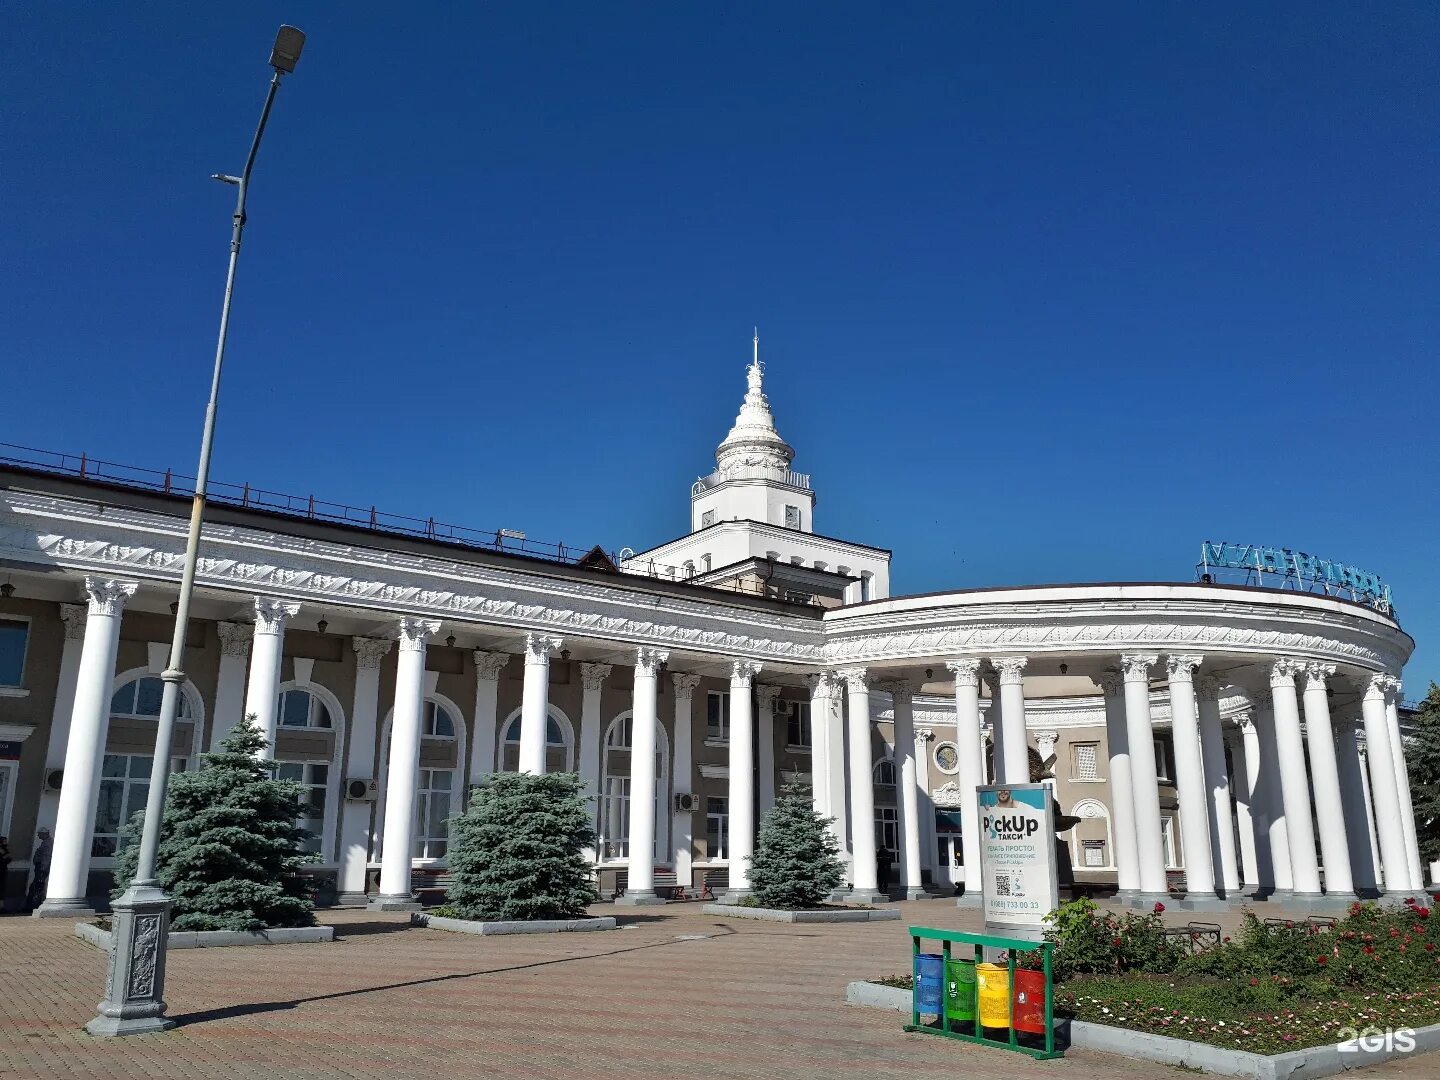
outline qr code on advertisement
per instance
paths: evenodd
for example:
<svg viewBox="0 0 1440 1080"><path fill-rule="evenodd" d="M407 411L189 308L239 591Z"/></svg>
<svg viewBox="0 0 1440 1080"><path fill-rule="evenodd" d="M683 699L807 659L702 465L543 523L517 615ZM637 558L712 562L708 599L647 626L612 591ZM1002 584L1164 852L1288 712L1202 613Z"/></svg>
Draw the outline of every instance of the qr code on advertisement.
<svg viewBox="0 0 1440 1080"><path fill-rule="evenodd" d="M995 876L995 894L999 897L1010 897L1019 895L1023 892L1023 888L1020 874L1016 872L998 872Z"/></svg>

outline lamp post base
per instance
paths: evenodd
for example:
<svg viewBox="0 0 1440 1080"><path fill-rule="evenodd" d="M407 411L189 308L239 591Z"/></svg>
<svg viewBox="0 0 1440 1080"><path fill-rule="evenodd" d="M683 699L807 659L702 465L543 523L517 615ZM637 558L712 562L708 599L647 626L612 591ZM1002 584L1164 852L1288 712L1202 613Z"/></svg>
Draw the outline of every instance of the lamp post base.
<svg viewBox="0 0 1440 1080"><path fill-rule="evenodd" d="M86 1031L93 1036L109 1037L151 1033L174 1026L176 1022L164 1016L167 1006L163 1000L171 900L160 888L152 885L132 886L112 906L111 948L107 972L106 997L98 1006L99 1015L86 1025Z"/></svg>

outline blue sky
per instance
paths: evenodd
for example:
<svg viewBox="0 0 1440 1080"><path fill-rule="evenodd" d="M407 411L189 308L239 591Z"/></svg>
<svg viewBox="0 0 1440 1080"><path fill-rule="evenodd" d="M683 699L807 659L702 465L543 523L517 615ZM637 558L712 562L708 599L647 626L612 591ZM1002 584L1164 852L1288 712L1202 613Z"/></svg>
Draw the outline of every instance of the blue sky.
<svg viewBox="0 0 1440 1080"><path fill-rule="evenodd" d="M893 548L896 591L1083 580L1188 580L1204 537L1298 548L1380 572L1419 648L1406 673L1408 697L1440 674L1435 343L1440 264L1435 7L1421 4L789 5L468 5L464 8L253 3L228 11L208 5L33 4L10 11L0 47L0 354L6 389L0 440L193 471L224 270L233 192L206 177L240 168L263 94L274 27L291 20L310 34L301 69L282 89L254 182L222 402L214 477L566 542L642 548L686 531L689 483L706 471L742 397L751 326L759 323L777 422L818 489L817 530Z"/></svg>

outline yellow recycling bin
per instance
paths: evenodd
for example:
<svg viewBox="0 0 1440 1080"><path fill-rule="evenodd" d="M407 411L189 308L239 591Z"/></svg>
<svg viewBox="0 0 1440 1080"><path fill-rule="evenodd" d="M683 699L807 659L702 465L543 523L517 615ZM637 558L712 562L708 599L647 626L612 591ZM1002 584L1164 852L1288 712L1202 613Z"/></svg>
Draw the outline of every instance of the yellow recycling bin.
<svg viewBox="0 0 1440 1080"><path fill-rule="evenodd" d="M1010 992L1008 967L990 963L976 964L976 977L980 1026L988 1028L1008 1028L1010 1024Z"/></svg>

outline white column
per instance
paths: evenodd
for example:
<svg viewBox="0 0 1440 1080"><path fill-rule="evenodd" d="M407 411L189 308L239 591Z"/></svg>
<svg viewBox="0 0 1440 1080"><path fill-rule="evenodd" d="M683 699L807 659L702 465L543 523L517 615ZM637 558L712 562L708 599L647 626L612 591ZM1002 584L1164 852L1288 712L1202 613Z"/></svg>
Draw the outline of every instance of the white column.
<svg viewBox="0 0 1440 1080"><path fill-rule="evenodd" d="M848 760L845 724L845 689L843 681L831 673L831 688L828 700L829 706L822 719L830 726L827 741L829 759L828 782L828 803L834 831L841 848L840 856L847 865L847 880L852 880L853 857L848 809Z"/></svg>
<svg viewBox="0 0 1440 1080"><path fill-rule="evenodd" d="M973 903L979 900L979 815L976 788L984 784L984 763L979 700L979 661L975 659L958 659L946 661L946 667L954 675L956 708L957 784L960 790L962 833L962 856L965 872L965 893L967 900Z"/></svg>
<svg viewBox="0 0 1440 1080"><path fill-rule="evenodd" d="M889 899L878 892L878 870L875 831L873 759L871 732L870 698L866 669L849 668L838 672L846 687L847 695L852 852L852 895L858 900L871 903Z"/></svg>
<svg viewBox="0 0 1440 1080"><path fill-rule="evenodd" d="M693 695L700 682L700 675L676 673L672 675L674 693L674 790L677 795L693 793L693 732L694 728ZM673 813L672 826L672 842L675 872L680 885L689 891L693 883L693 852L694 812L676 809Z"/></svg>
<svg viewBox="0 0 1440 1080"><path fill-rule="evenodd" d="M87 612L86 604L60 604L60 613L64 628L64 639L56 684L56 696L52 711L45 761L45 774L64 769L68 739L80 664ZM59 801L59 792L44 785L40 797L36 825L37 832L42 827L54 831Z"/></svg>
<svg viewBox="0 0 1440 1080"><path fill-rule="evenodd" d="M1255 691L1252 696L1255 706L1251 719L1256 734L1255 773L1252 783L1252 814L1257 820L1258 861L1261 885L1284 893L1293 889L1294 883L1291 867L1288 830L1281 790L1280 766L1275 731L1273 696L1269 689Z"/></svg>
<svg viewBox="0 0 1440 1080"><path fill-rule="evenodd" d="M924 895L921 871L920 843L921 839L913 715L913 696L911 684L905 680L889 680L879 684L877 688L889 694L892 700L897 777L897 809L899 813L900 850L899 854L900 884L907 899L917 899Z"/></svg>
<svg viewBox="0 0 1440 1080"><path fill-rule="evenodd" d="M546 772L546 758L548 714L549 661L551 653L559 650L563 644L561 638L529 632L525 642L525 663L518 762L518 772L542 775Z"/></svg>
<svg viewBox="0 0 1440 1080"><path fill-rule="evenodd" d="M1213 897L1215 893L1215 879L1207 796L1193 679L1194 670L1204 661L1200 655L1170 655L1166 660L1172 719L1172 742L1174 754L1187 895L1200 898Z"/></svg>
<svg viewBox="0 0 1440 1080"><path fill-rule="evenodd" d="M216 628L221 648L215 700L212 712L208 745L212 749L218 747L243 717L246 685L246 668L253 632L252 627L242 623L218 622Z"/></svg>
<svg viewBox="0 0 1440 1080"><path fill-rule="evenodd" d="M1272 666L1270 684L1273 697L1276 745L1279 759L1282 796L1289 840L1291 870L1296 894L1303 896L1315 895L1321 891L1309 787L1294 675L1303 667L1299 661L1281 657Z"/></svg>
<svg viewBox="0 0 1440 1080"><path fill-rule="evenodd" d="M255 619L249 678L245 702L245 715L254 717L257 728L267 742L261 753L262 758L273 759L277 727L278 698L283 654L283 638L286 619L298 613L299 604L258 596L254 600Z"/></svg>
<svg viewBox="0 0 1440 1080"><path fill-rule="evenodd" d="M936 863L937 846L931 772L932 756L930 744L934 737L934 729L916 726L915 730L914 751L916 766L916 786L919 826L920 857L922 882L925 868L930 870L932 885L938 885L940 881L939 869Z"/></svg>
<svg viewBox="0 0 1440 1080"><path fill-rule="evenodd" d="M758 783L759 813L762 818L773 806L776 796L776 774L774 718L776 701L782 691L780 686L756 686L755 691L757 707Z"/></svg>
<svg viewBox="0 0 1440 1080"><path fill-rule="evenodd" d="M1417 832L1403 738L1398 720L1398 706L1401 699L1402 685L1399 679L1391 676L1386 685L1386 714L1396 777L1396 783L1401 809L1410 889L1419 891L1424 889L1424 876L1417 843Z"/></svg>
<svg viewBox="0 0 1440 1080"><path fill-rule="evenodd" d="M728 741L728 822L729 839L728 870L729 888L725 896L732 901L749 894L749 862L753 852L755 828L754 807L755 794L754 733L752 702L753 680L763 666L756 661L733 661L730 685L730 725Z"/></svg>
<svg viewBox="0 0 1440 1080"><path fill-rule="evenodd" d="M1254 738L1254 727L1248 714L1239 719L1239 728L1231 735L1227 735L1234 775L1232 785L1235 795L1235 828L1238 838L1241 887L1247 891L1259 886L1259 880L1254 821L1252 816L1251 771L1252 754L1250 745Z"/></svg>
<svg viewBox="0 0 1440 1080"><path fill-rule="evenodd" d="M668 660L668 652L642 647L636 651L631 727L630 773L629 778L628 881L625 895L615 902L627 906L662 904L664 900L656 895L654 885L656 814L656 778L659 668Z"/></svg>
<svg viewBox="0 0 1440 1080"><path fill-rule="evenodd" d="M806 680L810 690L812 803L816 814L824 818L831 818L828 776L830 749L830 725L826 722L829 709L832 680L831 676L825 673L808 675Z"/></svg>
<svg viewBox="0 0 1440 1080"><path fill-rule="evenodd" d="M814 785L814 804L816 812L829 820L829 827L840 848L839 857L849 866L851 855L848 849L845 779L845 746L843 726L843 684L836 675L827 672L807 677L811 692L812 756L812 778Z"/></svg>
<svg viewBox="0 0 1440 1080"><path fill-rule="evenodd" d="M1326 680L1335 673L1336 665L1310 662L1305 665L1306 682L1303 697L1309 765L1314 796L1314 809L1319 831L1319 846L1324 868L1324 885L1326 893L1332 895L1354 892L1347 829L1335 751Z"/></svg>
<svg viewBox="0 0 1440 1080"><path fill-rule="evenodd" d="M1001 718L996 730L1003 728L1002 750L1003 754L1003 782L1017 784L1030 783L1028 747L1025 724L1025 711L1023 685L1023 670L1027 663L1027 657L991 657L991 662L999 675Z"/></svg>
<svg viewBox="0 0 1440 1080"><path fill-rule="evenodd" d="M1365 806L1367 814L1367 825L1372 855L1372 872L1377 891L1383 887L1383 869L1381 861L1381 851L1376 826L1374 797L1370 787L1367 745L1364 735L1363 721L1357 721L1357 747L1360 759L1362 788L1365 794Z"/></svg>
<svg viewBox="0 0 1440 1080"><path fill-rule="evenodd" d="M1220 687L1219 681L1213 676L1202 676L1195 683L1195 694L1201 755L1205 781L1212 856L1219 876L1218 884L1226 897L1235 897L1240 885L1232 810L1232 795L1225 758L1225 749L1218 698Z"/></svg>
<svg viewBox="0 0 1440 1080"><path fill-rule="evenodd" d="M417 788L424 708L426 647L429 639L439 632L440 622L407 617L401 620L394 706L391 722L380 888L380 894L370 905L378 910L405 910L415 907L411 893L412 852L416 825Z"/></svg>
<svg viewBox="0 0 1440 1080"><path fill-rule="evenodd" d="M1113 856L1117 870L1117 888L1123 899L1137 894L1140 889L1139 858L1136 835L1130 747L1125 706L1124 679L1120 672L1106 670L1097 679L1104 695L1109 771L1109 793L1114 849Z"/></svg>
<svg viewBox="0 0 1440 1080"><path fill-rule="evenodd" d="M351 643L356 656L354 695L350 717L346 779L376 780L376 752L380 665L394 644L391 640L355 636ZM347 800L343 804L341 828L340 862L337 881L338 903L356 906L367 902L368 871L375 800Z"/></svg>
<svg viewBox="0 0 1440 1080"><path fill-rule="evenodd" d="M597 834L604 843L599 847L602 852L620 838L609 831L608 822L601 821L599 816L603 801L600 797L601 762L604 749L602 745L602 700L603 688L612 671L612 664L581 663L582 689L582 702L578 754L578 767L583 793L588 803L592 821L596 826Z"/></svg>
<svg viewBox="0 0 1440 1080"><path fill-rule="evenodd" d="M1358 893L1369 895L1378 888L1379 878L1377 873L1369 795L1364 780L1364 764L1361 760L1354 720L1343 719L1335 723L1335 755L1342 813L1347 815L1346 840L1353 883Z"/></svg>
<svg viewBox="0 0 1440 1080"><path fill-rule="evenodd" d="M992 670L987 671L982 677L988 694L985 716L989 726L990 750L989 767L982 770L982 783L1001 783L1004 779L1004 741L1000 687L997 673ZM982 745L982 762L986 761Z"/></svg>
<svg viewBox="0 0 1440 1080"><path fill-rule="evenodd" d="M1374 673L1368 681L1362 701L1370 784L1380 851L1385 892L1398 894L1410 891L1410 877L1403 825L1403 811L1396 780L1394 757L1386 713L1386 699L1389 676Z"/></svg>
<svg viewBox="0 0 1440 1080"><path fill-rule="evenodd" d="M36 915L60 917L93 913L86 902L90 853L109 718L121 619L125 602L139 587L135 582L86 577L88 608L78 667L57 814L46 897Z"/></svg>
<svg viewBox="0 0 1440 1080"><path fill-rule="evenodd" d="M476 675L474 736L470 749L470 785L481 785L496 769L499 679L512 658L512 653L490 652L476 649L472 654Z"/></svg>
<svg viewBox="0 0 1440 1080"><path fill-rule="evenodd" d="M1136 838L1139 891L1146 898L1168 896L1156 765L1154 753L1149 690L1149 675L1151 667L1158 662L1158 656L1151 654L1126 654L1121 657L1124 686L1127 738L1131 751L1130 758Z"/></svg>

